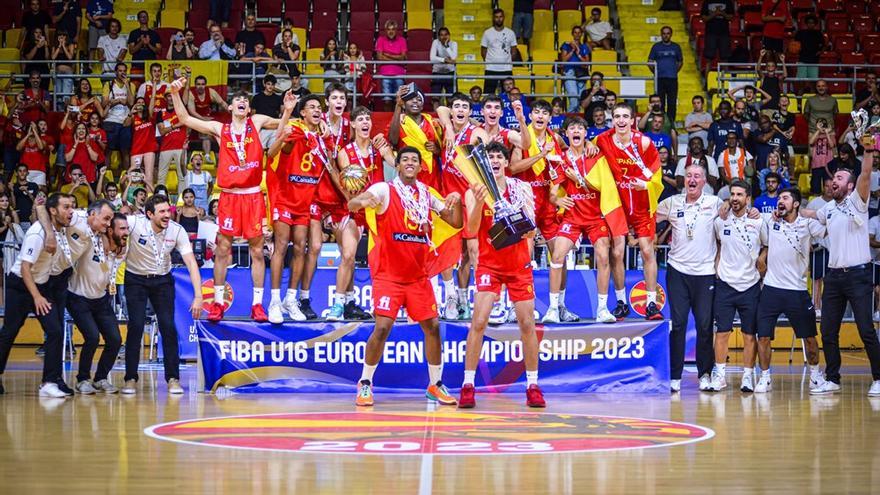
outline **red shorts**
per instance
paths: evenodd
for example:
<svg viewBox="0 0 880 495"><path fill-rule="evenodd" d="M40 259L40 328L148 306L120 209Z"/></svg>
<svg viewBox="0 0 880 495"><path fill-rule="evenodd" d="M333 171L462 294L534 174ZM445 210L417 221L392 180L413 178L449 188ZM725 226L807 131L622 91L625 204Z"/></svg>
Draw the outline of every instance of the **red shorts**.
<svg viewBox="0 0 880 495"><path fill-rule="evenodd" d="M330 215L332 224L337 225L343 221L350 213L345 205L339 204L328 204L315 202L311 204L310 211L310 217L312 220L323 221L324 217Z"/></svg>
<svg viewBox="0 0 880 495"><path fill-rule="evenodd" d="M595 244L600 239L610 237L610 230L605 220L601 219L585 224L576 224L567 222L564 218L558 230L557 235L568 239L575 243L581 238L590 240L591 244Z"/></svg>
<svg viewBox="0 0 880 495"><path fill-rule="evenodd" d="M487 269L478 265L475 272L476 290L479 292L490 292L500 296L502 284L507 286L509 299L513 302L531 300L535 298L534 291L533 271L530 267L512 272L499 273L499 272Z"/></svg>
<svg viewBox="0 0 880 495"><path fill-rule="evenodd" d="M374 279L372 288L373 308L375 315L396 319L401 306L406 309L410 318L418 322L430 320L438 316L436 300L432 285L428 279L412 283L399 283L391 281Z"/></svg>
<svg viewBox="0 0 880 495"><path fill-rule="evenodd" d="M647 212L638 212L627 216L628 223L636 238L648 237L654 239L656 232L656 222L655 217Z"/></svg>
<svg viewBox="0 0 880 495"><path fill-rule="evenodd" d="M219 198L217 220L219 227L219 233L224 235L249 239L262 236L262 223L266 213L266 207L262 192L246 194L240 194L221 192Z"/></svg>
<svg viewBox="0 0 880 495"><path fill-rule="evenodd" d="M535 220L536 226L545 240L550 240L556 237L559 228L560 222L557 210L549 201L541 201L535 203Z"/></svg>
<svg viewBox="0 0 880 495"><path fill-rule="evenodd" d="M281 222L291 226L309 226L310 214L305 212L305 214L296 212L291 208L282 204L277 204L272 209L272 218L273 222Z"/></svg>

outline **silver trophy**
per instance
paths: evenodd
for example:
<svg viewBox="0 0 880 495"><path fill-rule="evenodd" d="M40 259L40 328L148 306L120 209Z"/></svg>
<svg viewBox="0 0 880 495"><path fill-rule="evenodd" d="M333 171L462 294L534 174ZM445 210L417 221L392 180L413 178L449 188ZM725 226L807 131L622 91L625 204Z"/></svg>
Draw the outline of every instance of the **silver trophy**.
<svg viewBox="0 0 880 495"><path fill-rule="evenodd" d="M880 133L880 121L871 125L870 122L870 117L867 111L863 108L856 111L851 112L855 136L858 141L866 148L875 145L873 135L875 134ZM866 136L870 136L870 142L864 142L868 138L862 139Z"/></svg>

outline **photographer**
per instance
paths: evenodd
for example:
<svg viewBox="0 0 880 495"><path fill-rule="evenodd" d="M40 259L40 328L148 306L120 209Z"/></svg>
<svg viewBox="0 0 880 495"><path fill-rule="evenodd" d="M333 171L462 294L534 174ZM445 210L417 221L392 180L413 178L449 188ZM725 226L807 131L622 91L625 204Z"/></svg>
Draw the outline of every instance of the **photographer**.
<svg viewBox="0 0 880 495"><path fill-rule="evenodd" d="M198 57L203 60L233 60L236 56L236 51L232 44L225 39L219 25L213 25L210 29L210 38L201 44L198 51Z"/></svg>
<svg viewBox="0 0 880 495"><path fill-rule="evenodd" d="M177 31L171 38L171 42L168 48L165 58L168 60L191 60L195 58L195 55L191 47L191 45L187 44L186 39L182 31Z"/></svg>
<svg viewBox="0 0 880 495"><path fill-rule="evenodd" d="M61 187L61 192L75 197L76 201L75 208L86 208L92 202L96 200L94 192L82 170L82 167L76 164L70 165L70 174L71 182Z"/></svg>
<svg viewBox="0 0 880 495"><path fill-rule="evenodd" d="M23 230L27 230L30 226L30 220L35 200L40 190L39 186L35 183L29 180L29 174L28 167L24 164L19 164L16 170L16 174L13 180L9 184L9 190L12 191L12 198L14 202L19 219L24 221L21 224Z"/></svg>
<svg viewBox="0 0 880 495"><path fill-rule="evenodd" d="M580 94L580 105L584 110L584 117L591 120L592 113L597 106L604 108L607 106L605 102L608 91L604 84L604 74L598 71L594 71L590 79L590 87L583 90Z"/></svg>
<svg viewBox="0 0 880 495"><path fill-rule="evenodd" d="M77 45L75 39L69 38L67 32L59 30L56 34L57 46L52 49L51 59L55 61L54 67L56 74L63 75L57 79L58 85L54 91L62 96L70 96L73 92L74 84L74 80L72 76L74 73L74 68L70 61L77 59Z"/></svg>

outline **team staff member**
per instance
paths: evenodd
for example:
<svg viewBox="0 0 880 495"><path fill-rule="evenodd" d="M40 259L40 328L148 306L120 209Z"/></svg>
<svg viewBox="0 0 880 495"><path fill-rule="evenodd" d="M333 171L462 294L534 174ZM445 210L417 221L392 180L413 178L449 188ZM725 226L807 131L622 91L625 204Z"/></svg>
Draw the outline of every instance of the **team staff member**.
<svg viewBox="0 0 880 495"><path fill-rule="evenodd" d="M672 227L672 240L668 257L667 288L671 312L672 328L670 336L671 391L680 392L682 371L684 367L685 341L688 313L693 312L697 332L696 359L700 391L711 391L710 378L714 357L713 344L712 312L715 278L715 260L717 249L714 232L714 223L722 202L718 197L704 193L703 188L706 182L706 171L702 166L694 164L685 169L685 192L665 199L658 205L656 213L657 221L668 220Z"/></svg>
<svg viewBox="0 0 880 495"><path fill-rule="evenodd" d="M750 200L750 185L741 179L734 179L730 184L730 211L725 218L715 218L715 234L720 246L715 284L714 313L716 328L714 347L715 363L711 376L711 389L717 392L727 387L725 369L728 355L729 339L732 332L735 314L739 312L744 342L743 359L744 363L741 387L741 392L752 392L754 388L754 370L757 349L756 332L757 307L760 293L760 275L756 263L761 250L760 236L764 222L762 218L749 218Z"/></svg>
<svg viewBox="0 0 880 495"><path fill-rule="evenodd" d="M201 278L187 233L180 224L170 220L171 216L170 204L165 196L155 195L148 199L145 205L145 216L131 216L127 218L131 239L126 257L125 284L125 295L129 318L127 331L125 359L126 373L122 394L133 394L137 393L138 369L141 351L147 303L148 299L155 311L163 348L165 378L168 383L168 392L172 394L183 394L179 379L179 358L177 332L174 320L175 297L175 284L171 273L171 251L175 249L179 252L189 272L194 294L190 310L194 319L198 319L202 309Z"/></svg>
<svg viewBox="0 0 880 495"><path fill-rule="evenodd" d="M859 334L870 362L873 381L867 394L873 397L880 396L880 345L872 320L872 269L868 227L868 204L874 155L869 151L865 154L858 179L851 170L841 169L835 173L832 184L832 200L816 212L804 212L825 225L828 233L829 269L825 276L822 304L821 326L823 346L826 362L825 383L811 390L812 394L826 394L840 391L840 368L839 333L841 321L847 304L851 305ZM875 146L872 136L862 137L862 145L869 150Z"/></svg>
<svg viewBox="0 0 880 495"><path fill-rule="evenodd" d="M65 265L61 258L71 258L71 253L65 229L70 223L73 213L73 197L62 193L53 193L47 198L45 206L50 218L50 233L41 222L35 222L28 230L16 261L6 278L5 291L6 312L3 326L0 330L0 378L5 369L12 346L29 313L36 314L46 338L44 345L45 351L41 384L38 392L41 397L63 398L74 394L64 383L62 375L63 324L63 295L67 289L66 279L59 276L52 276L53 268ZM55 237L54 254L50 250L46 241L47 236ZM5 392L0 381L0 394Z"/></svg>
<svg viewBox="0 0 880 495"><path fill-rule="evenodd" d="M761 368L761 374L754 389L754 393L766 393L773 389L770 369L771 347L778 318L783 312L787 317L796 336L804 340L807 357L811 369L810 390L821 386L824 381L818 367L819 359L816 326L816 314L807 287L806 273L808 266L810 248L813 241L825 235L825 229L821 224L798 215L801 199L800 191L795 188L786 188L780 192L775 213L772 220L765 223L762 233L762 243L768 247L762 255L766 260L767 269L758 305L757 327L759 364Z"/></svg>
<svg viewBox="0 0 880 495"><path fill-rule="evenodd" d="M429 373L429 385L425 395L430 399L446 405L456 405L455 397L450 396L442 380L442 348L436 302L427 271L428 256L433 256L431 249L431 211L437 212L441 218L455 228L462 228L461 197L455 193L448 195L444 201L433 196L426 185L417 180L422 159L418 149L404 146L398 153L396 160L398 175L392 182L379 182L348 202L349 210L355 212L368 207L367 222L372 224L370 233L374 244L369 254L370 269L373 282L373 297L376 322L366 347L364 364L356 402L360 406L372 406L374 401L372 389L373 375L384 352L385 344L401 306L405 307L411 319L420 323L425 335L425 352Z"/></svg>

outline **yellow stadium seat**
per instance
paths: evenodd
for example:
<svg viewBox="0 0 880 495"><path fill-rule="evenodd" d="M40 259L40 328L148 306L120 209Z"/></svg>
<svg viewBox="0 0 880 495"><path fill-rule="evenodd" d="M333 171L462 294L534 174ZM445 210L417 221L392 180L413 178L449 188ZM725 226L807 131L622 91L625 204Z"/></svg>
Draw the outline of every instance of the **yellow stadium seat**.
<svg viewBox="0 0 880 495"><path fill-rule="evenodd" d="M811 188L811 173L803 173L798 176L798 188L804 193L808 193Z"/></svg>
<svg viewBox="0 0 880 495"><path fill-rule="evenodd" d="M323 52L323 48L310 48L305 51L305 60L312 62L313 61L320 61L320 58ZM323 73L323 71L319 65L313 64L305 64L304 67L306 73Z"/></svg>
<svg viewBox="0 0 880 495"><path fill-rule="evenodd" d="M851 94L846 94L842 95L837 95L836 98L837 98L838 108L840 113L848 114L853 111L853 98Z"/></svg>
<svg viewBox="0 0 880 495"><path fill-rule="evenodd" d="M499 0L498 7L505 11L505 21L504 23L506 27L511 28L512 26L513 12L514 0Z"/></svg>
<svg viewBox="0 0 880 495"><path fill-rule="evenodd" d="M20 64L7 62L20 59L20 51L16 48L2 48L0 51L0 73L5 74L10 74L19 72L20 68Z"/></svg>
<svg viewBox="0 0 880 495"><path fill-rule="evenodd" d="M431 12L427 11L409 11L407 14L407 29L426 29L431 30L433 29L432 16Z"/></svg>
<svg viewBox="0 0 880 495"><path fill-rule="evenodd" d="M597 49L592 52L591 56L592 62L617 62L617 55L616 51L612 50Z"/></svg>
<svg viewBox="0 0 880 495"><path fill-rule="evenodd" d="M545 99L549 100L552 96L561 94L561 92L553 79L537 79L535 82L535 98Z"/></svg>
<svg viewBox="0 0 880 495"><path fill-rule="evenodd" d="M536 9L533 14L534 19L533 32L537 33L550 31L551 33L554 29L554 18L552 10Z"/></svg>
<svg viewBox="0 0 880 495"><path fill-rule="evenodd" d="M185 18L185 10L165 9L161 13L161 27L174 27L181 28L186 25Z"/></svg>
<svg viewBox="0 0 880 495"><path fill-rule="evenodd" d="M172 167L168 173L166 177L165 184L167 186L169 193L176 193L178 185L179 179L177 176L177 172Z"/></svg>
<svg viewBox="0 0 880 495"><path fill-rule="evenodd" d="M578 10L559 10L557 13L557 26L561 38L567 38L571 30L575 26L582 26L582 21L581 12Z"/></svg>
<svg viewBox="0 0 880 495"><path fill-rule="evenodd" d="M305 46L307 38L306 32L305 28L293 27L292 32L299 42L298 45L301 47ZM363 47L360 48L363 49Z"/></svg>
<svg viewBox="0 0 880 495"><path fill-rule="evenodd" d="M165 0L165 9L176 9L185 11L189 9L189 4L188 0Z"/></svg>
<svg viewBox="0 0 880 495"><path fill-rule="evenodd" d="M530 40L530 44L533 52L538 49L547 50L555 50L556 44L556 34L552 31L544 31L542 32L535 32Z"/></svg>
<svg viewBox="0 0 880 495"><path fill-rule="evenodd" d="M408 12L415 11L430 11L431 9L430 0L406 0L406 8Z"/></svg>
<svg viewBox="0 0 880 495"><path fill-rule="evenodd" d="M544 48L536 48L531 51L532 60L536 62L551 62L556 61L558 57L558 53L556 50ZM549 65L544 67L550 67ZM549 69L552 70L552 67Z"/></svg>
<svg viewBox="0 0 880 495"><path fill-rule="evenodd" d="M22 28L12 28L5 31L5 46L8 48L18 48L21 42L22 32ZM15 58L21 58L16 56Z"/></svg>

